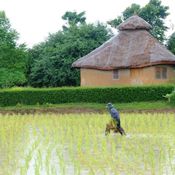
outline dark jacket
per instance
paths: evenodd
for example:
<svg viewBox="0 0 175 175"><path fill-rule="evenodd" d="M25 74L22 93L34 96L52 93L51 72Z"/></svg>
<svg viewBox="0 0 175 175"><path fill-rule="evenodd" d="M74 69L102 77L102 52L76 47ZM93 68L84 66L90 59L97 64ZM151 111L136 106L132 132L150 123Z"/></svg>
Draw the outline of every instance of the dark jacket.
<svg viewBox="0 0 175 175"><path fill-rule="evenodd" d="M120 127L120 116L118 111L113 107L109 108L108 107L108 111L110 112L112 118L116 120L117 122L117 126Z"/></svg>

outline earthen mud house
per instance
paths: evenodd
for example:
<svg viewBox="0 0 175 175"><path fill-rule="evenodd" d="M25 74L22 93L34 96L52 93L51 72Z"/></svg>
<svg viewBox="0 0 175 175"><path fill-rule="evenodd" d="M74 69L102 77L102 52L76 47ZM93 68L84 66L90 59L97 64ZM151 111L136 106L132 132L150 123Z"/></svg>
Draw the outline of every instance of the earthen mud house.
<svg viewBox="0 0 175 175"><path fill-rule="evenodd" d="M138 16L134 15L118 26L119 33L118 34L90 53L74 62L72 66L81 69L81 86L104 86L127 85L136 85L155 84L159 84L171 82L175 81L175 56L169 51L152 36L149 32L149 29L152 27L147 22Z"/></svg>

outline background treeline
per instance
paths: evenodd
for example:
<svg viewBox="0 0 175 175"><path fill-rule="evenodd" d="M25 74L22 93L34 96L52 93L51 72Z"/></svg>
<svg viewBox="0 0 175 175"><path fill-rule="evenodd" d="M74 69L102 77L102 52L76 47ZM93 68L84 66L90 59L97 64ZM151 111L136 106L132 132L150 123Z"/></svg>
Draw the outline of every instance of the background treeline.
<svg viewBox="0 0 175 175"><path fill-rule="evenodd" d="M76 60L92 51L113 36L111 28L115 28L122 22L134 14L137 14L150 23L153 27L150 33L161 42L166 45L169 50L175 53L175 32L167 39L165 33L168 29L164 21L169 14L168 11L168 7L162 5L160 0L151 0L143 7L137 4L133 4L129 7L125 9L121 15L105 24L99 22L95 24L90 24L86 22L85 12L78 13L76 12L66 12L62 17L66 24L62 26L62 29L55 33L50 34L46 40L36 45L29 50L24 44L20 45L17 42L19 35L13 28L12 30L9 19L6 17L5 12L0 12L0 87L2 88L6 87L19 86L48 87L67 86L78 86L80 78L79 75L79 70L71 68L71 64Z"/></svg>
<svg viewBox="0 0 175 175"><path fill-rule="evenodd" d="M27 70L28 52L24 45L17 45L18 34L15 30L11 28L10 23L4 12L0 12L0 87L7 87L25 85L27 82L26 74Z"/></svg>

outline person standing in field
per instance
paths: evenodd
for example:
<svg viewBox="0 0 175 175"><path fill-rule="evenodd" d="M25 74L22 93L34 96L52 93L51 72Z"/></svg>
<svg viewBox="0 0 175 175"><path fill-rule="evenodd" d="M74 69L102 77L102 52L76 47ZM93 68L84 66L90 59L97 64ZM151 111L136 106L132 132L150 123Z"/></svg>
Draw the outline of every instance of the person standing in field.
<svg viewBox="0 0 175 175"><path fill-rule="evenodd" d="M126 135L124 130L121 126L120 117L119 112L114 107L112 104L113 103L108 103L107 106L108 111L110 114L112 118L112 119L106 126L105 135L106 133L106 135L110 133L110 130L112 130L116 133L118 132L122 135Z"/></svg>

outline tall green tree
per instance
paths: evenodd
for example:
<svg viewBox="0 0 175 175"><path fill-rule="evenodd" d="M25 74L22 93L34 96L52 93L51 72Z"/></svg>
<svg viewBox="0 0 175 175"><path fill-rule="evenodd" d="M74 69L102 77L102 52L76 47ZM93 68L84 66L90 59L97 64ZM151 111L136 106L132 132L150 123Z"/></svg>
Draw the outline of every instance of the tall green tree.
<svg viewBox="0 0 175 175"><path fill-rule="evenodd" d="M6 16L4 11L1 11L0 14L0 87L7 87L23 85L27 80L26 79L26 74L25 76L26 70L27 51L24 45L20 45L20 46L17 45L18 33L13 29L11 27L9 20Z"/></svg>
<svg viewBox="0 0 175 175"><path fill-rule="evenodd" d="M63 20L65 20L68 26L65 26L64 24L63 29L67 29L72 26L76 26L80 24L85 24L86 22L85 12L84 11L79 13L75 12L67 11L62 17Z"/></svg>
<svg viewBox="0 0 175 175"><path fill-rule="evenodd" d="M175 54L175 31L170 37L167 43L167 46L170 51Z"/></svg>
<svg viewBox="0 0 175 175"><path fill-rule="evenodd" d="M79 85L79 70L71 67L72 63L79 58L87 54L91 51L99 46L111 37L111 33L110 32L105 25L99 23L95 25L96 24L86 24L86 22L81 20L81 16L80 19L75 21L77 22L72 25L72 23L69 18L65 18L67 22L71 25L67 26L67 30L59 31L57 33L51 34L46 41L36 46L30 50L31 59L32 64L29 71L30 73L30 84L35 87L41 87L46 86L44 87L67 86L72 86Z"/></svg>
<svg viewBox="0 0 175 175"><path fill-rule="evenodd" d="M135 14L139 15L141 17L145 20L150 24L152 25L152 29L150 31L151 34L161 42L164 42L166 38L165 35L165 30L166 32L168 28L166 26L164 20L169 15L168 11L169 7L167 6L162 5L160 0L150 0L148 4L147 4L143 7L139 7L141 6L137 4L133 4L129 7L124 10L121 16L119 16L115 19L107 22L111 25L111 26L116 28L119 24L131 16Z"/></svg>

